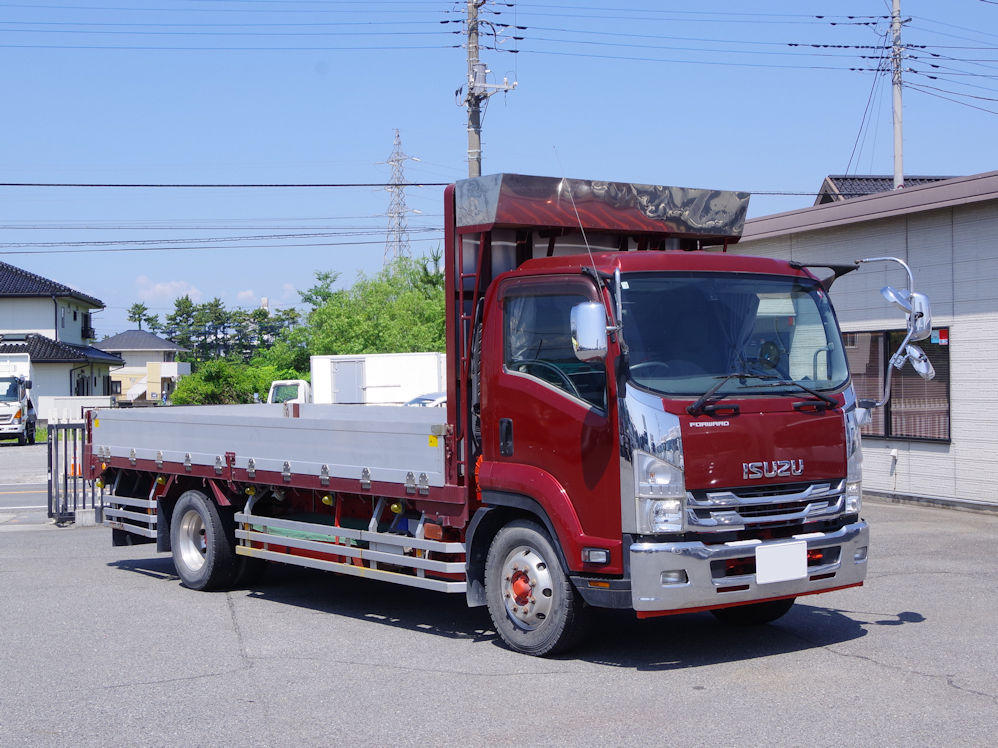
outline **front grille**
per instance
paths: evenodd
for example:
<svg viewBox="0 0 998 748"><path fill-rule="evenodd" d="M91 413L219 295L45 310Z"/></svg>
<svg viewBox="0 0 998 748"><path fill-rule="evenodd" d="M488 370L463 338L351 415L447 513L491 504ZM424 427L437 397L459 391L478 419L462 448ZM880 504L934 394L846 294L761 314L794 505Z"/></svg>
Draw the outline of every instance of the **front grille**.
<svg viewBox="0 0 998 748"><path fill-rule="evenodd" d="M687 493L687 518L690 529L708 532L720 532L753 528L768 528L789 525L804 525L837 516L844 511L844 480L786 484L691 491Z"/></svg>
<svg viewBox="0 0 998 748"><path fill-rule="evenodd" d="M13 414L0 414L0 424L8 424L12 422L13 418Z"/></svg>
<svg viewBox="0 0 998 748"><path fill-rule="evenodd" d="M751 517L753 518L764 517L791 512L803 512L808 506L812 506L812 510L823 508L827 506L827 502L814 502L802 501L781 504L771 503L760 505L751 505L740 508L738 513L743 517Z"/></svg>

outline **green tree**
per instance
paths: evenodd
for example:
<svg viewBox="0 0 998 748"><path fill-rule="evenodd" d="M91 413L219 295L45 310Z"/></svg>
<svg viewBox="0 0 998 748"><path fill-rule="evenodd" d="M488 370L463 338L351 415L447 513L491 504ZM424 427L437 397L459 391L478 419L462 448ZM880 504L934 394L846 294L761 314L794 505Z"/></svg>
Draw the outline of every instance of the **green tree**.
<svg viewBox="0 0 998 748"><path fill-rule="evenodd" d="M253 403L255 399L264 400L272 382L277 379L291 379L302 378L297 371L282 369L269 365L253 366L222 359L203 361L197 371L181 379L171 397L171 403L178 405L199 405Z"/></svg>
<svg viewBox="0 0 998 748"><path fill-rule="evenodd" d="M241 367L225 360L203 361L197 371L179 380L177 386L170 399L173 404L188 405L248 403L253 402L253 388Z"/></svg>
<svg viewBox="0 0 998 748"><path fill-rule="evenodd" d="M140 331L142 328L142 323L147 320L149 310L147 306L140 302L136 302L129 307L127 317L128 321L136 323Z"/></svg>
<svg viewBox="0 0 998 748"><path fill-rule="evenodd" d="M316 279L316 285L303 292L299 291L299 295L302 301L310 306L313 310L321 306L330 300L335 292L333 290L333 286L341 274L333 271L316 271L314 275Z"/></svg>
<svg viewBox="0 0 998 748"><path fill-rule="evenodd" d="M349 289L331 292L326 300L308 315L306 335L308 352L313 355L392 352L445 351L445 297L443 273L438 266L439 256L426 258L416 259L404 257L398 258L373 277L360 276L357 282Z"/></svg>
<svg viewBox="0 0 998 748"><path fill-rule="evenodd" d="M166 316L163 331L167 339L186 349L187 353L183 355L184 360L191 360L197 358L193 341L196 306L187 294L174 300L174 311Z"/></svg>

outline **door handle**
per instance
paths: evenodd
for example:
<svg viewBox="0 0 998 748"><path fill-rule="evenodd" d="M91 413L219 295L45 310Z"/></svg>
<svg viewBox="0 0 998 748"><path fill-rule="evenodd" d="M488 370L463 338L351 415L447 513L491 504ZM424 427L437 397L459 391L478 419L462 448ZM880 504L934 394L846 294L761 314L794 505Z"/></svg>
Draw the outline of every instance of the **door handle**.
<svg viewBox="0 0 998 748"><path fill-rule="evenodd" d="M501 418L499 424L499 439L500 455L507 457L513 456L513 424L512 419L506 418Z"/></svg>

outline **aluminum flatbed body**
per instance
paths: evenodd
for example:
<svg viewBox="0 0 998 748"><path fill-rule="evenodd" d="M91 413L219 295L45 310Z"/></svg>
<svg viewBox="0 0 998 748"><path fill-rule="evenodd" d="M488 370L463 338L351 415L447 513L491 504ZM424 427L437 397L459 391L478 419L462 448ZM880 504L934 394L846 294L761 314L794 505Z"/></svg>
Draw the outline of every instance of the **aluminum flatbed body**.
<svg viewBox="0 0 998 748"><path fill-rule="evenodd" d="M306 404L253 404L245 405L193 406L98 410L93 413L91 439L93 455L105 462L153 465L167 473L173 471L253 481L257 475L278 474L288 483L310 478L325 484L330 481L351 481L359 490L375 484L415 484L417 494L446 487L446 409L440 408Z"/></svg>

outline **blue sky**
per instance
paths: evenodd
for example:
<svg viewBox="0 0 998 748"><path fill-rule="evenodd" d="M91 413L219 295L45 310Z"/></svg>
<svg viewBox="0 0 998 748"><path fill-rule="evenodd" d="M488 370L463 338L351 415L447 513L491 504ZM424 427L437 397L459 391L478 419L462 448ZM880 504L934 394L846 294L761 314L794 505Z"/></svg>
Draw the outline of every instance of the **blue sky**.
<svg viewBox="0 0 998 748"><path fill-rule="evenodd" d="M0 121L0 183L282 184L387 183L395 127L401 133L409 182L447 182L467 176L466 114L454 94L465 82L464 3L319 0L24 0L0 3L0 66L4 115ZM491 82L518 81L516 91L491 97L483 122L484 173L510 172L752 191L750 217L806 207L827 173L890 174L893 164L889 74L878 74L889 0L676 2L644 0L488 2L481 11L496 33L482 36ZM338 270L346 282L382 267L390 195L382 188L129 188L0 186L0 259L95 295L108 305L94 320L99 336L127 329L126 309L139 300L164 317L184 292L198 302L220 297L227 306L293 306L319 270ZM901 0L907 51L904 98L904 171L911 175L965 175L998 169L998 3L987 0ZM441 241L442 187L411 187L406 192L412 253L432 251Z"/></svg>

